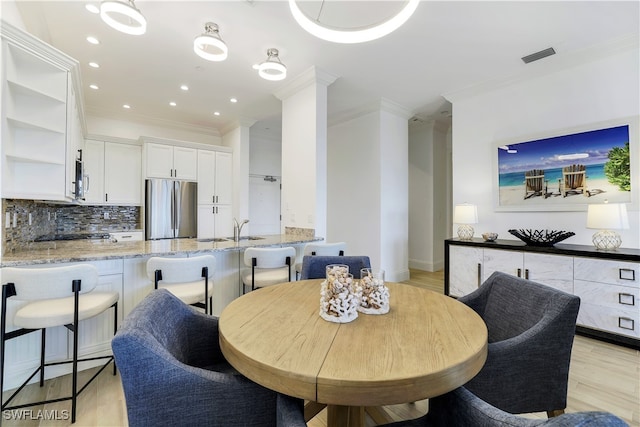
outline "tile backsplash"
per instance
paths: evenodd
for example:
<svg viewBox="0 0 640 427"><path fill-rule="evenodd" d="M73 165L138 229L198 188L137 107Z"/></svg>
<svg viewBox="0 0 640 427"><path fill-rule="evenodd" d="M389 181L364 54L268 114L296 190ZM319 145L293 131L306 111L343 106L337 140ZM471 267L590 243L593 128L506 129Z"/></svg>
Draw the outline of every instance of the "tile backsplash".
<svg viewBox="0 0 640 427"><path fill-rule="evenodd" d="M28 249L34 242L50 240L61 240L73 237L96 237L114 231L137 229L142 229L141 216L141 208L137 206L96 206L61 204L39 201L15 199L2 199L2 218L4 229L3 252Z"/></svg>

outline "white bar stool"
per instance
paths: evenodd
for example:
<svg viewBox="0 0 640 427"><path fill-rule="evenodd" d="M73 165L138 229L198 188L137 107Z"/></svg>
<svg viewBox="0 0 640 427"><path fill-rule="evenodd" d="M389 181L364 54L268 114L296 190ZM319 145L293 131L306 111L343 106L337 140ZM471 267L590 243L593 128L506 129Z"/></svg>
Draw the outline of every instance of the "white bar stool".
<svg viewBox="0 0 640 427"><path fill-rule="evenodd" d="M247 268L242 270L243 290L243 294L245 285L251 285L251 291L256 288L269 286L284 282L291 281L291 260L295 258L296 252L294 247L283 247L281 248L247 248L244 253L244 263Z"/></svg>
<svg viewBox="0 0 640 427"><path fill-rule="evenodd" d="M150 257L146 265L148 278L154 283L154 289L162 288L166 289L178 298L187 304L203 308L206 314L213 314L213 276L215 272L216 260L213 255L203 255L194 257L182 258Z"/></svg>
<svg viewBox="0 0 640 427"><path fill-rule="evenodd" d="M4 366L6 341L36 331L41 330L41 344L40 365L31 375L1 406L2 411L68 400L72 400L71 423L75 423L77 396L114 360L113 355L78 359L78 336L80 328L80 321L94 317L113 307L114 311L114 335L117 329L117 305L120 294L109 291L99 291L95 289L98 282L98 272L94 266L86 264L48 268L2 268L3 283L2 288L1 337L0 391L4 386ZM71 396L24 404L9 406L14 397L19 393L36 374L40 371L40 387L44 382L44 371L46 366L56 365L72 363L72 391ZM64 326L73 333L73 353L72 360L59 362L45 362L45 344L46 328ZM77 382L78 370L78 362L106 359L100 370L79 390ZM11 319L7 319L7 304L8 300L20 303ZM17 328L7 332L9 321ZM113 374L116 374L115 362Z"/></svg>

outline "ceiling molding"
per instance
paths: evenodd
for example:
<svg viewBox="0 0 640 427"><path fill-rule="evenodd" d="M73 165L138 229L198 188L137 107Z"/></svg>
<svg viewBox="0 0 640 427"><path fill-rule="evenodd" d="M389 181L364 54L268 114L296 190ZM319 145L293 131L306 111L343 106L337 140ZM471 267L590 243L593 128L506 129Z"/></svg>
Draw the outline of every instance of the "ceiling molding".
<svg viewBox="0 0 640 427"><path fill-rule="evenodd" d="M160 119L144 115L131 112L127 112L126 117L120 114L113 114L106 110L92 107L87 107L86 112L91 116L134 123L151 125L186 131L195 132L210 136L221 137L220 131L216 128L196 125L182 122Z"/></svg>
<svg viewBox="0 0 640 427"><path fill-rule="evenodd" d="M547 75L556 72L599 60L632 49L638 49L640 45L640 34L636 33L615 39L573 52L566 53L561 51L550 57L526 65L522 72L512 76L488 81L442 95L445 99L453 103L457 101L492 91L528 80Z"/></svg>
<svg viewBox="0 0 640 427"><path fill-rule="evenodd" d="M220 131L222 135L226 135L229 132L237 128L241 127L245 127L249 128L255 124L257 120L246 118L239 118L241 119L231 121L223 126Z"/></svg>
<svg viewBox="0 0 640 427"><path fill-rule="evenodd" d="M385 111L402 117L408 120L413 116L412 112L399 104L384 98L368 103L356 108L333 115L328 119L328 126L333 126L350 121L359 117L376 112Z"/></svg>
<svg viewBox="0 0 640 427"><path fill-rule="evenodd" d="M301 90L313 84L317 84L325 86L331 85L339 76L323 70L315 66L313 66L294 78L286 85L273 94L280 100L284 100L297 93Z"/></svg>

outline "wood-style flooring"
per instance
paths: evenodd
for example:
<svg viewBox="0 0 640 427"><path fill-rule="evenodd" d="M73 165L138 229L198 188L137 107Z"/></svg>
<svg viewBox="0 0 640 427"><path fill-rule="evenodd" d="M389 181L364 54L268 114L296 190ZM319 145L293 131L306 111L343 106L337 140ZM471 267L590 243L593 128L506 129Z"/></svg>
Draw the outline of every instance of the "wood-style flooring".
<svg viewBox="0 0 640 427"><path fill-rule="evenodd" d="M567 412L594 410L609 411L621 417L632 427L640 427L640 351L602 342L577 335L573 346L569 383ZM113 376L108 368L79 396L75 427L106 426L127 426L126 407L119 376ZM6 411L0 418L0 426L70 426L70 421L65 419L47 420L42 418L54 414L61 418L70 410L70 401L28 408L32 412L23 414L32 419L14 420ZM29 385L14 403L31 401L47 397L67 395L70 388L70 375L46 381L45 386ZM416 403L386 406L382 409L394 420L414 418L427 412L428 401L420 401ZM406 283L443 293L443 272L428 272L412 270L410 279ZM309 421L308 427L326 427L326 409ZM534 418L545 418L545 414L526 414ZM367 426L375 426L374 421L368 418ZM9 393L5 392L2 399L7 399ZM87 375L89 371L82 374L81 381Z"/></svg>

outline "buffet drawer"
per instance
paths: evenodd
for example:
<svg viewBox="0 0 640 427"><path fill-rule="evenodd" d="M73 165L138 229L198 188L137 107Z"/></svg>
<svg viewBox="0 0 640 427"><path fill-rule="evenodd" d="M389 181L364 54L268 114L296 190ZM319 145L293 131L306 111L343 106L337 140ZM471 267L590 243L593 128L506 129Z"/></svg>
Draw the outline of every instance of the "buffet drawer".
<svg viewBox="0 0 640 427"><path fill-rule="evenodd" d="M627 286L640 287L640 264L638 263L610 260L605 260L589 258L574 257L574 279L579 280L612 284Z"/></svg>
<svg viewBox="0 0 640 427"><path fill-rule="evenodd" d="M623 286L576 280L574 282L574 293L581 298L581 304L587 303L615 309L640 311L640 288L628 286Z"/></svg>
<svg viewBox="0 0 640 427"><path fill-rule="evenodd" d="M593 304L588 303L581 303L580 309L578 315L577 324L587 327L601 330L636 338L640 338L640 312L637 308L634 310L620 310Z"/></svg>

